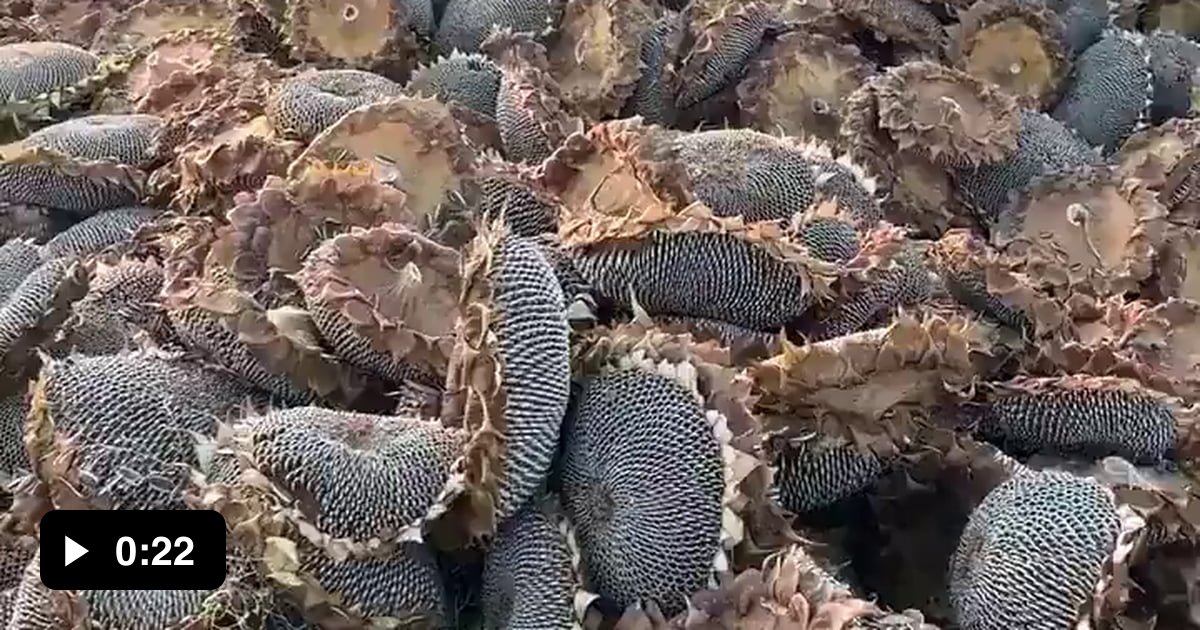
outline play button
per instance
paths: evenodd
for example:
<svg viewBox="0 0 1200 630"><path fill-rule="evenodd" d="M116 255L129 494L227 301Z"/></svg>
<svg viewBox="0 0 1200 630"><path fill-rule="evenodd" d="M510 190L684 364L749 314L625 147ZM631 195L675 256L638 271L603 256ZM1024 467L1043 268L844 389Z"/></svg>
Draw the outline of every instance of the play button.
<svg viewBox="0 0 1200 630"><path fill-rule="evenodd" d="M88 549L77 543L69 537L64 536L65 551L64 558L64 566L68 566L79 558L88 553Z"/></svg>

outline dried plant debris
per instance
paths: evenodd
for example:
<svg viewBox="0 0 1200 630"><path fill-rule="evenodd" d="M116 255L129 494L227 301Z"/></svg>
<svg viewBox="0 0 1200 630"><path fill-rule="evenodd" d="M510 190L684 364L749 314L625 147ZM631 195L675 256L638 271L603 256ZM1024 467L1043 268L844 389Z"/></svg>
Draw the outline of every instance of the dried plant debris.
<svg viewBox="0 0 1200 630"><path fill-rule="evenodd" d="M432 517L431 535L446 539L438 546L457 545L494 534L495 528L509 518L541 491L550 471L570 393L568 334L564 298L553 268L536 242L506 234L500 226L477 234L465 265L455 347L446 386L447 396L442 416L444 422L471 430L472 437L455 468L452 482Z"/></svg>
<svg viewBox="0 0 1200 630"><path fill-rule="evenodd" d="M0 157L0 202L12 206L33 207L80 218L86 217L100 211L137 204L145 187L145 174L132 166L106 160L90 160L68 156L48 149L33 147L21 149L16 155Z"/></svg>
<svg viewBox="0 0 1200 630"><path fill-rule="evenodd" d="M1019 193L1035 178L1046 172L1067 171L1099 162L1099 157L1072 131L1056 120L1041 112L1022 110L1020 117L1020 127L1016 150L1011 157L998 163L958 169L955 173L955 186L981 227L991 230L1002 212L1011 202L1011 198Z"/></svg>
<svg viewBox="0 0 1200 630"><path fill-rule="evenodd" d="M455 51L445 57L441 57L429 65L418 68L404 88L407 93L420 96L434 97L445 103L456 103L488 118L495 119L498 95L500 88L501 70L491 58L477 53L468 54Z"/></svg>
<svg viewBox="0 0 1200 630"><path fill-rule="evenodd" d="M839 112L846 98L874 73L874 65L862 55L858 48L825 35L800 31L786 34L767 44L749 64L746 75L738 87L739 105L745 113L746 122L760 131L798 137L814 137L829 142L837 142L841 122Z"/></svg>
<svg viewBox="0 0 1200 630"><path fill-rule="evenodd" d="M650 206L641 216L617 217L579 216L561 225L560 236L581 276L602 296L628 312L638 306L650 315L687 316L729 323L752 330L776 332L822 299L830 298L840 267L814 258L807 250L787 237L777 225L767 223L747 224L742 220L717 218L704 206L694 205L678 214ZM686 286L677 282L682 276L690 279Z"/></svg>
<svg viewBox="0 0 1200 630"><path fill-rule="evenodd" d="M754 524L749 517L768 507L769 472L755 452L759 439L757 420L750 413L749 380L730 367L728 351L713 343L699 344L686 335L675 335L636 325L601 331L583 343L578 359L582 383L563 428L562 495L574 542L580 551L579 573L585 589L623 606L652 600L667 615L685 610L684 597L703 588L710 573L730 567L728 555L745 542L753 546ZM666 494L649 492L654 485L669 489Z"/></svg>
<svg viewBox="0 0 1200 630"><path fill-rule="evenodd" d="M494 57L502 73L496 104L496 121L505 157L512 162L537 164L548 157L578 125L565 109L565 97L551 72L544 47L525 34L499 31L488 38L481 47L482 51Z"/></svg>
<svg viewBox="0 0 1200 630"><path fill-rule="evenodd" d="M877 105L878 126L895 142L898 150L923 154L933 161L951 166L970 167L1000 162L1016 153L1020 128L1020 112L1014 99L997 88L961 71L953 70L932 62L911 62L888 70L873 82Z"/></svg>
<svg viewBox="0 0 1200 630"><path fill-rule="evenodd" d="M484 568L481 601L486 627L567 629L576 627L573 606L576 585L572 565L572 551L551 506L543 506L535 500L498 528L495 540L488 552Z"/></svg>
<svg viewBox="0 0 1200 630"><path fill-rule="evenodd" d="M93 270L87 294L72 306L71 314L59 329L51 346L52 354L58 358L74 353L85 355L108 355L136 349L141 343L143 336L163 344L170 336L169 324L157 304L164 280L163 269L156 262L121 258L112 263L98 262Z"/></svg>
<svg viewBox="0 0 1200 630"><path fill-rule="evenodd" d="M348 627L390 617L437 628L447 614L445 595L431 551L413 538L416 525L445 483L451 466L466 436L432 421L303 407L245 419L221 439L234 461L236 476L210 484L203 492L204 504L222 511L244 548L263 558L260 570L278 591L300 608L307 619L324 627ZM315 452L318 457L298 456Z"/></svg>
<svg viewBox="0 0 1200 630"><path fill-rule="evenodd" d="M122 12L117 18L102 27L92 43L92 48L109 53L128 53L174 31L191 30L213 30L223 33L229 33L233 26L234 15L227 4L218 0L203 0L196 2L185 0L142 0L141 2Z"/></svg>
<svg viewBox="0 0 1200 630"><path fill-rule="evenodd" d="M646 124L672 125L676 116L675 95L678 89L676 68L677 56L687 30L685 21L687 16L676 12L666 11L652 23L643 37L639 54L640 77L621 112L621 116L641 116Z"/></svg>
<svg viewBox="0 0 1200 630"><path fill-rule="evenodd" d="M368 229L355 229L330 239L312 251L296 278L304 293L306 305L319 332L334 353L352 365L386 379L393 386L411 379L438 387L444 382L453 346L455 309L462 287L459 254L392 223Z"/></svg>
<svg viewBox="0 0 1200 630"><path fill-rule="evenodd" d="M183 509L184 493L193 469L200 469L211 454L211 441L216 437L218 422L240 414L248 401L265 405L265 397L229 372L177 357L140 352L91 357L75 355L47 363L35 388L32 413L24 435L35 469L36 483L30 491L31 497L43 499L46 508L71 509Z"/></svg>
<svg viewBox="0 0 1200 630"><path fill-rule="evenodd" d="M751 373L762 396L759 406L777 413L818 409L846 418L878 419L898 405L932 404L970 392L978 375L974 355L989 352L992 343L990 327L958 316L947 319L931 314L920 320L911 315L900 315L887 326L803 346L785 344L783 352L755 367ZM852 438L866 439L869 435L860 433Z"/></svg>
<svg viewBox="0 0 1200 630"><path fill-rule="evenodd" d="M0 59L5 64L0 74L0 94L4 95L0 105L6 127L13 126L5 133L22 135L29 125L40 125L52 121L54 116L74 105L92 97L111 80L117 67L86 50L66 43L49 41L35 41L14 43L0 46Z"/></svg>
<svg viewBox="0 0 1200 630"><path fill-rule="evenodd" d="M1062 84L1070 68L1071 52L1065 38L1062 21L1051 9L1040 4L1006 0L999 2L978 2L960 16L960 22L952 50L957 66L977 78L998 85L1024 106L1039 109L1056 101Z"/></svg>
<svg viewBox="0 0 1200 630"><path fill-rule="evenodd" d="M312 70L287 80L274 91L266 112L276 133L306 141L311 140L351 110L401 95L403 91L402 86L381 75L359 70Z"/></svg>
<svg viewBox="0 0 1200 630"><path fill-rule="evenodd" d="M675 104L679 110L689 109L739 81L747 64L758 50L775 17L775 9L767 2L740 2L728 0L702 0L688 5L683 13L689 21L689 29L684 41L684 54L680 61L679 81Z"/></svg>
<svg viewBox="0 0 1200 630"><path fill-rule="evenodd" d="M283 31L293 56L298 59L315 63L323 67L348 67L374 71L398 81L406 80L414 67L418 53L417 38L428 38L433 32L433 13L429 0L404 0L396 2L381 2L373 0L286 0Z"/></svg>
<svg viewBox="0 0 1200 630"><path fill-rule="evenodd" d="M1153 99L1153 75L1151 67L1151 53L1143 37L1132 32L1116 30L1109 33L1077 58L1061 99L1053 111L1053 117L1075 130L1088 145L1101 147L1107 152L1113 151L1141 125L1148 123L1149 107Z"/></svg>
<svg viewBox="0 0 1200 630"><path fill-rule="evenodd" d="M157 188L157 193L170 192L169 206L183 214L219 216L235 205L239 193L251 193L266 185L271 176L285 176L289 166L304 148L300 142L275 139L264 116L260 117L257 122L230 134L217 137L211 144L191 144L178 157L171 168L179 178Z"/></svg>
<svg viewBox="0 0 1200 630"><path fill-rule="evenodd" d="M563 96L578 112L592 120L612 118L618 113L635 90L643 70L640 65L642 45L657 17L653 0L567 0L557 28L546 46L550 72L562 90ZM656 72L658 67L647 67L645 71Z"/></svg>
<svg viewBox="0 0 1200 630"><path fill-rule="evenodd" d="M1190 435L1196 414L1178 400L1145 387L1131 379L1080 375L1054 378L1019 378L1010 382L991 384L982 402L970 403L961 411L961 417L978 437L994 443L1010 454L1025 457L1036 454L1083 457L1094 460L1116 455L1137 464L1154 466L1172 457L1190 458Z"/></svg>
<svg viewBox="0 0 1200 630"><path fill-rule="evenodd" d="M1113 167L1085 167L1036 179L1001 213L992 233L992 241L1005 255L1025 259L1025 267L1035 280L1067 288L1081 287L1083 292L1099 296L1124 293L1152 274L1155 255L1166 235L1165 212L1152 193L1144 188L1139 181L1122 179Z"/></svg>
<svg viewBox="0 0 1200 630"><path fill-rule="evenodd" d="M448 0L432 44L436 52L444 57L456 50L466 53L480 52L481 45L494 31L509 30L515 33L528 33L536 37L547 33L555 26L562 7L562 0L501 0L482 2L475 0Z"/></svg>
<svg viewBox="0 0 1200 630"><path fill-rule="evenodd" d="M465 184L473 177L477 154L470 140L475 128L457 118L452 105L446 105L432 98L401 97L354 110L317 136L289 168L289 177L295 177L315 159L339 163L359 162L368 166L375 177L389 183L405 194L407 207L415 216L435 216L444 205L462 204Z"/></svg>
<svg viewBox="0 0 1200 630"><path fill-rule="evenodd" d="M138 229L154 220L160 212L156 209L143 206L133 206L103 211L83 220L53 237L42 248L42 256L47 259L91 255L113 246L130 242Z"/></svg>

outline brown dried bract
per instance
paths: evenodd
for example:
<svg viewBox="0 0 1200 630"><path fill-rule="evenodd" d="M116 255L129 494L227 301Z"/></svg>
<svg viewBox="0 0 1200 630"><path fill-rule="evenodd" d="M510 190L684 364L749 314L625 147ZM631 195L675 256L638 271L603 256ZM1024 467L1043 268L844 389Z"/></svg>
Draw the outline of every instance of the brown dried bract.
<svg viewBox="0 0 1200 630"><path fill-rule="evenodd" d="M124 11L114 20L104 25L96 35L92 45L93 50L108 52L130 52L174 31L191 30L213 30L224 33L229 32L233 25L233 14L223 0L144 0L138 4Z"/></svg>
<svg viewBox="0 0 1200 630"><path fill-rule="evenodd" d="M41 39L51 39L90 48L97 32L137 2L128 0L38 0L32 3L33 15L23 18L21 21L35 28L43 25L53 36L33 37L25 37L20 41L35 41Z"/></svg>
<svg viewBox="0 0 1200 630"><path fill-rule="evenodd" d="M256 122L219 137L211 144L195 144L176 158L171 168L159 171L152 177L151 186L164 196L169 194L169 207L185 214L202 214L217 216L235 204L235 198L239 193L255 191L264 184L269 176L282 175L304 146L299 143L274 138L263 117Z"/></svg>
<svg viewBox="0 0 1200 630"><path fill-rule="evenodd" d="M1117 155L1120 171L1124 177L1137 177L1153 190L1162 191L1178 165L1200 145L1200 121L1193 119L1180 119L1174 118L1158 126L1133 134L1122 145ZM1160 194L1160 201L1170 209L1171 204Z"/></svg>
<svg viewBox="0 0 1200 630"><path fill-rule="evenodd" d="M973 354L987 354L990 349L991 328L958 316L947 319L931 315L922 320L902 314L888 326L803 346L785 345L783 353L762 363L750 372L761 395L760 406L783 414L796 409L818 409L846 418L878 419L894 407L908 404L925 405L943 402L948 394L971 395L977 376Z"/></svg>
<svg viewBox="0 0 1200 630"><path fill-rule="evenodd" d="M749 64L746 76L738 86L738 100L747 124L761 131L799 137L815 137L833 142L837 141L841 122L839 112L846 98L874 73L874 67L856 47L821 34L801 31L786 34L766 46Z"/></svg>
<svg viewBox="0 0 1200 630"><path fill-rule="evenodd" d="M1015 100L995 87L960 71L950 69L933 62L912 62L892 69L881 75L874 88L878 104L878 126L888 134L901 151L913 151L926 155L933 161L955 166L969 167L999 162L1015 154L1020 126L1019 109Z"/></svg>
<svg viewBox="0 0 1200 630"><path fill-rule="evenodd" d="M730 350L712 341L698 342L689 334L676 334L635 323L608 329L596 329L575 348L574 374L597 374L634 367L672 379L696 396L697 402L721 417L714 426L714 433L721 446L725 469L724 517L722 527L722 545L731 552L747 543L745 551L769 550L770 540L790 529L787 521L768 497L773 475L760 456L761 424L751 410L755 404L751 381L741 369L735 367Z"/></svg>
<svg viewBox="0 0 1200 630"><path fill-rule="evenodd" d="M565 217L560 226L559 234L560 242L567 248L586 248L602 244L632 244L652 233L700 233L719 234L749 243L790 268L799 277L806 292L818 299L827 299L834 295L834 283L846 272L842 267L813 258L806 249L790 239L780 225L771 222L748 223L741 217L717 217L706 207L698 203L689 206L680 211L673 211L660 203L653 206L639 206L640 214L621 216L585 212L575 216Z"/></svg>
<svg viewBox="0 0 1200 630"><path fill-rule="evenodd" d="M1100 297L1134 291L1138 283L1151 275L1156 253L1166 237L1165 212L1152 193L1137 179L1123 179L1113 167L1084 167L1063 173L1043 177L1030 183L1014 203L1002 211L992 234L993 244L1008 258L1024 261L1024 270L1036 283L1065 289L1059 296L1066 297L1066 291L1079 292Z"/></svg>
<svg viewBox="0 0 1200 630"><path fill-rule="evenodd" d="M494 255L505 235L503 225L497 221L493 228L480 230L473 241L463 269L462 290L458 302L458 319L455 325L455 344L449 365L442 419L444 424L469 430L472 434L462 456L454 464L451 478L429 515L428 529L437 546L443 548L460 548L480 541L494 534L500 480L504 473L507 395L503 376L504 370L499 343L492 326L496 313L493 302L494 290L490 280Z"/></svg>
<svg viewBox="0 0 1200 630"><path fill-rule="evenodd" d="M451 108L432 98L402 97L361 108L349 113L316 137L288 169L289 177L296 178L314 159L335 163L355 161L367 164L377 179L388 182L406 195L408 208L415 216L434 216L444 203L462 197L464 184L474 178L477 155L469 139L473 130L458 119Z"/></svg>
<svg viewBox="0 0 1200 630"><path fill-rule="evenodd" d="M656 19L654 3L649 0L568 0L547 51L550 72L560 87L564 98L577 111L593 120L601 120L615 117L633 93L641 76L640 57L641 43Z"/></svg>
<svg viewBox="0 0 1200 630"><path fill-rule="evenodd" d="M174 109L182 109L200 97L203 90L215 84L230 71L229 67L240 55L228 46L228 36L220 31L210 30L188 30L170 32L146 43L135 52L123 84L124 98L137 112L165 114Z"/></svg>
<svg viewBox="0 0 1200 630"><path fill-rule="evenodd" d="M686 170L678 160L672 145L681 132L661 127L642 124L639 118L599 123L586 133L573 133L540 168L542 187L571 212L593 212L614 216L622 216L637 212L645 206L666 204L673 208L681 208L693 199Z"/></svg>
<svg viewBox="0 0 1200 630"><path fill-rule="evenodd" d="M310 300L337 312L378 351L434 374L446 375L454 345L454 313L462 289L461 260L457 253L397 224L386 224L367 229L355 228L326 241L309 255L296 279Z"/></svg>
<svg viewBox="0 0 1200 630"><path fill-rule="evenodd" d="M1070 50L1066 41L1062 22L1056 13L1045 6L1010 0L996 2L976 3L968 10L960 14L960 22L951 52L957 66L976 78L999 86L1026 107L1040 109L1051 105L1059 95L1059 89L1070 67Z"/></svg>
<svg viewBox="0 0 1200 630"><path fill-rule="evenodd" d="M1107 322L1111 331L1105 347L1118 358L1120 370L1108 370L1116 375L1136 378L1154 389L1176 395L1192 403L1200 401L1200 303L1189 299L1169 299L1159 304L1136 302L1119 305Z"/></svg>
<svg viewBox="0 0 1200 630"><path fill-rule="evenodd" d="M288 0L283 29L295 59L317 63L322 67L351 67L375 72L397 81L405 81L420 60L416 36L403 2L384 0Z"/></svg>

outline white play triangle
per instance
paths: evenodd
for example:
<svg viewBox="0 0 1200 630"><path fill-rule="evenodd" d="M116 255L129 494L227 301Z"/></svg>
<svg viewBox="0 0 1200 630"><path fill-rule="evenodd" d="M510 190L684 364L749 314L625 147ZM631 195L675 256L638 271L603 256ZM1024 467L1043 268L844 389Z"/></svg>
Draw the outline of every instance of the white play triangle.
<svg viewBox="0 0 1200 630"><path fill-rule="evenodd" d="M64 566L68 566L73 562L88 552L88 550L84 547L68 537L64 536L65 552L65 559Z"/></svg>

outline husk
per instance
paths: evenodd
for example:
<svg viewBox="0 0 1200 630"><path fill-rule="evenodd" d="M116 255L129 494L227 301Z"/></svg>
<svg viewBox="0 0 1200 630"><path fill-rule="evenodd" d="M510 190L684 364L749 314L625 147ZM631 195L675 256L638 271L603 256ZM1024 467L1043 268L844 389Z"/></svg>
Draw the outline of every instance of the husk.
<svg viewBox="0 0 1200 630"><path fill-rule="evenodd" d="M1021 3L1017 0L1002 0L998 2L978 3L959 15L960 21L950 54L958 68L981 80L994 83L1016 98L1023 107L1041 109L1052 105L1059 95L1059 89L1070 68L1070 48L1065 39L1064 26L1058 15L1045 6ZM990 60L987 55L999 55ZM1013 73L1011 68L1018 68L1019 72Z"/></svg>
<svg viewBox="0 0 1200 630"><path fill-rule="evenodd" d="M1020 127L1019 110L1015 100L998 89L963 72L950 69L933 62L912 62L889 70L875 84L879 125L897 144L898 150L919 152L936 162L954 166L967 167L997 163L1015 154Z"/></svg>
<svg viewBox="0 0 1200 630"><path fill-rule="evenodd" d="M563 97L580 113L593 120L601 120L615 117L633 93L641 76L640 57L641 43L655 20L654 4L645 0L569 0L547 50L549 69L562 91Z"/></svg>
<svg viewBox="0 0 1200 630"><path fill-rule="evenodd" d="M839 112L846 98L874 73L873 64L863 57L858 48L822 34L801 31L783 35L763 48L748 65L746 75L738 86L738 102L747 125L764 132L800 137L816 137L832 142L837 140L841 122Z"/></svg>
<svg viewBox="0 0 1200 630"><path fill-rule="evenodd" d="M496 313L494 309L494 290L490 278L496 263L494 256L504 236L503 224L497 222L493 227L481 229L477 234L467 255L463 269L462 291L458 301L458 319L455 325L455 345L448 369L442 418L445 424L470 430L471 436L462 455L453 465L451 478L428 515L426 533L438 548L460 548L478 543L495 533L499 484L504 472L507 395L504 382L504 368L498 339L492 325Z"/></svg>
<svg viewBox="0 0 1200 630"><path fill-rule="evenodd" d="M991 345L992 328L961 317L944 318L930 314L922 320L902 313L887 326L803 346L784 343L784 352L753 367L751 374L761 398L758 406L774 413L785 414L814 411L829 415L834 423L859 419L871 424L895 407L905 405L931 405L972 394L978 375L974 355L988 353ZM857 444L861 435L849 435ZM845 431L831 430L827 434L836 435Z"/></svg>
<svg viewBox="0 0 1200 630"><path fill-rule="evenodd" d="M748 223L741 217L717 217L706 207L697 202L675 213L661 205L641 208L641 214L627 217L599 214L565 217L560 226L559 237L563 246L570 248L586 248L601 245L622 245L637 242L652 233L698 233L717 234L747 242L781 263L798 275L805 293L819 299L827 299L834 295L834 282L845 274L845 268L813 258L805 249L787 237L782 227L774 223Z"/></svg>
<svg viewBox="0 0 1200 630"><path fill-rule="evenodd" d="M766 35L776 13L775 7L765 1L701 0L687 5L685 13L689 19L689 32L683 43L684 53L681 60L676 105L680 110L686 110L711 97L731 83L735 85L744 65L757 50L762 37ZM730 41L739 34L759 34L760 42L746 49L730 51Z"/></svg>
<svg viewBox="0 0 1200 630"><path fill-rule="evenodd" d="M507 29L494 31L481 45L480 50L494 58L501 70L500 100L497 104L497 118L506 107L514 115L532 120L547 143L542 151L548 155L572 132L583 127L581 121L573 116L569 109L573 104L556 80L545 48L526 33L515 33ZM534 157L509 155L515 161L523 161Z"/></svg>
<svg viewBox="0 0 1200 630"><path fill-rule="evenodd" d="M160 37L185 29L206 30L228 33L233 25L233 15L226 4L218 0L203 0L199 2L188 0L144 0L138 4L120 13L115 20L108 23L97 33L91 49L111 53L124 53L132 51Z"/></svg>
<svg viewBox="0 0 1200 630"><path fill-rule="evenodd" d="M458 120L453 109L432 98L400 97L354 110L317 136L288 169L289 178L296 178L312 161L326 161L338 164L348 161L368 163L375 176L390 183L405 193L410 211L416 216L433 216L446 200L463 197L462 187L474 177L477 155L469 140L473 133L469 125Z"/></svg>
<svg viewBox="0 0 1200 630"><path fill-rule="evenodd" d="M284 20L284 36L294 58L314 63L319 67L352 67L375 72L402 83L421 60L416 34L411 27L404 2L373 2L369 0L346 0L334 3L321 3L308 0L288 0ZM343 12L351 5L357 10L357 19L347 25Z"/></svg>
<svg viewBox="0 0 1200 630"><path fill-rule="evenodd" d="M1191 403L1200 402L1200 347L1196 346L1197 332L1200 328L1200 303L1189 299L1172 299L1156 304L1137 302L1121 305L1109 319L1112 332L1109 344L1123 366L1132 366L1125 371L1153 388L1177 396Z"/></svg>
<svg viewBox="0 0 1200 630"><path fill-rule="evenodd" d="M201 475L196 475L196 490L190 501L198 508L218 510L226 520L229 536L241 551L252 557L261 559L258 571L275 590L296 604L307 620L331 630L351 630L355 628L395 628L400 620L365 617L353 602L347 602L340 594L328 592L304 567L305 558L311 554L320 554L338 562L348 559L383 559L400 552L400 547L408 541L420 540L415 525L403 530L364 540L334 537L320 530L306 513L312 509L303 498L294 496L259 470L246 441L249 434L242 426L232 427L220 425L217 438L217 453L234 458L240 474L234 483L208 484ZM424 628L420 619L409 619L401 627Z"/></svg>
<svg viewBox="0 0 1200 630"><path fill-rule="evenodd" d="M697 403L704 407L721 448L725 479L721 541L723 551L733 553L756 553L771 549L771 539L790 529L787 520L768 497L774 474L760 456L761 424L751 410L755 404L750 380L734 363L730 350L714 342L697 342L688 334L673 334L635 323L608 329L597 329L576 348L574 374L597 375L616 370L635 368L672 379L694 395Z"/></svg>
<svg viewBox="0 0 1200 630"><path fill-rule="evenodd" d="M1085 167L1071 171L1035 179L1000 215L992 235L993 244L1007 257L1024 260L1024 270L1038 285L1058 287L1096 296L1104 296L1135 291L1138 284L1153 273L1156 253L1166 237L1165 210L1139 180L1121 178L1112 167ZM1082 225L1075 223L1080 207L1087 212ZM1038 220L1032 225L1027 222L1031 217Z"/></svg>
<svg viewBox="0 0 1200 630"><path fill-rule="evenodd" d="M459 254L396 224L385 224L371 229L355 228L326 241L309 256L296 278L308 298L337 312L377 350L397 360L417 365L435 374L446 375L454 345L454 313L462 287Z"/></svg>

